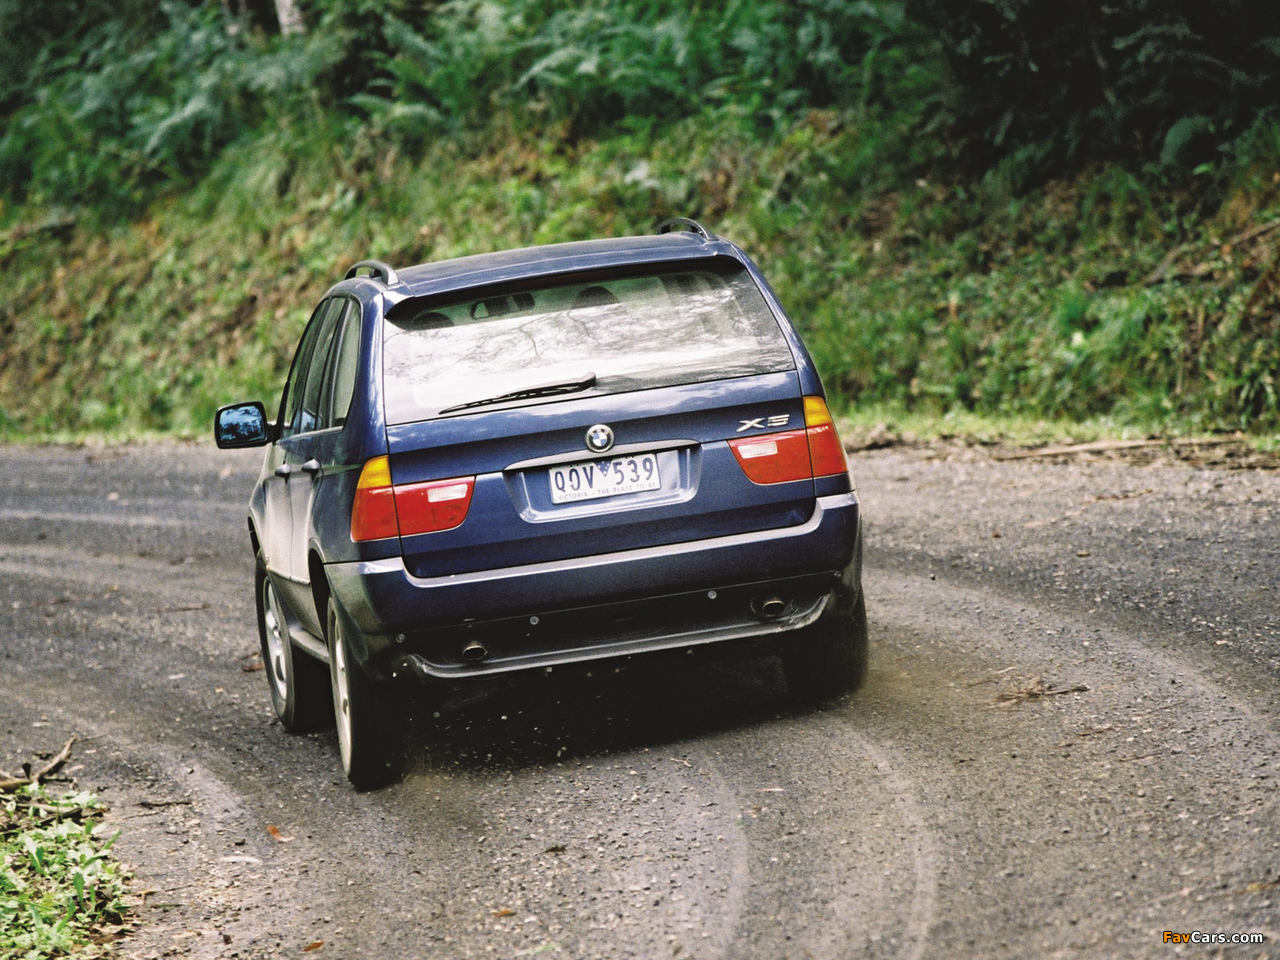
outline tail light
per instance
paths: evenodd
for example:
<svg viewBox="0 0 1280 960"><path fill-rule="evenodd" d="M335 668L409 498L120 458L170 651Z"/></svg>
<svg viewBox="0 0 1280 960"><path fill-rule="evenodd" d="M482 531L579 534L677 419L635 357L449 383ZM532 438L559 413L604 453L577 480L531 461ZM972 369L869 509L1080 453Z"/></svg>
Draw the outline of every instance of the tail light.
<svg viewBox="0 0 1280 960"><path fill-rule="evenodd" d="M359 478L352 510L351 539L357 542L448 530L460 525L467 515L474 485L474 477L395 485L391 483L389 459L384 455L367 461Z"/></svg>
<svg viewBox="0 0 1280 960"><path fill-rule="evenodd" d="M826 403L821 397L811 396L804 398L805 421L813 476L820 477L848 473L848 465L843 446Z"/></svg>
<svg viewBox="0 0 1280 960"><path fill-rule="evenodd" d="M369 460L365 463L358 481L353 505L351 523L351 538L356 542L396 537L399 533L394 493L390 477L389 461L386 455Z"/></svg>
<svg viewBox="0 0 1280 960"><path fill-rule="evenodd" d="M757 484L770 484L846 473L848 468L843 448L825 401L819 397L804 397L805 429L756 436L729 441L729 445L747 477Z"/></svg>

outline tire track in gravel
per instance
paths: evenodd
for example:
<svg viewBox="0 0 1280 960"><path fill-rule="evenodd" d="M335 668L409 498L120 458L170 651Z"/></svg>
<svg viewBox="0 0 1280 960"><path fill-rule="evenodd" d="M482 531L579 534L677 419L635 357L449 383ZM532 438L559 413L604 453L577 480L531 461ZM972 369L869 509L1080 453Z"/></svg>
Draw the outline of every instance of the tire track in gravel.
<svg viewBox="0 0 1280 960"><path fill-rule="evenodd" d="M513 955L552 949L573 957L758 956L841 958L856 950L872 956L901 956L900 945L922 943L932 895L930 840L894 766L834 712L791 713L785 703L776 664L709 665L676 677L640 670L595 682L579 677L534 693L520 692L467 708L448 722L421 759L426 765L401 786L401 802L417 805L421 822L447 822L474 847L473 866L491 861L489 874L473 869L464 896L445 913L452 944L498 938ZM536 743L512 739L511 722L518 722L538 738ZM556 699L578 705L578 719L566 719ZM666 696L654 703L652 684L663 684ZM690 726L706 728L691 739Z"/></svg>
<svg viewBox="0 0 1280 960"><path fill-rule="evenodd" d="M839 958L853 941L897 943L900 891L911 889L912 825L895 818L903 802L877 783L877 765L856 737L834 736L825 714L788 714L776 665L697 665L675 681L643 670L590 682L580 678L471 706L423 729L426 738L448 743L419 757L426 768L394 789L366 797L349 793L333 766L331 736L286 737L267 725L259 677L241 673L237 656L250 645L248 599L226 600L238 582L237 570L85 550L79 536L75 546L45 543L0 548L0 561L20 606L6 610L6 649L15 662L6 680L23 692L10 703L92 737L110 755L87 766L110 782L110 765L138 772L139 782L117 772L107 791L125 825L144 816L163 817L164 829L131 829L120 850L142 867L144 883L178 906L154 910L129 955L267 956L319 938L351 957L405 956L405 943L433 943L449 955L559 948L574 956L665 956L678 945L686 956L733 957L768 951ZM832 764L862 782L858 792L830 788ZM184 801L166 814L147 814L138 804L158 798ZM266 825L278 823L294 840L284 847L267 840ZM864 884L850 867L871 856L879 866ZM570 788L594 794L591 806L565 804ZM514 731L503 710L532 714L533 720ZM576 716L560 707L573 699L595 705ZM761 750L775 735L789 741L785 750ZM325 804L330 823L314 819L316 805ZM501 750L513 755L495 766L488 758Z"/></svg>
<svg viewBox="0 0 1280 960"><path fill-rule="evenodd" d="M989 492L1009 477L1020 495L1016 511L989 496L987 508L1027 532L992 540L982 511L958 521L931 496L956 488L945 466L896 455L858 473L873 517L867 582L874 652L868 684L858 695L818 710L792 710L775 661L710 664L698 659L532 678L409 724L418 747L406 782L375 794L353 794L339 775L332 733L288 737L271 724L261 676L241 672L242 657L255 648L249 559L239 506L253 473L248 461L183 447L170 473L154 472L173 449L94 460L72 451L0 450L0 621L6 669L0 673L4 718L17 749L36 745L53 725L89 732L95 754L76 754L85 786L105 785L126 833L121 845L157 894L125 956L223 958L294 956L311 941L344 958L524 956L754 958L1169 957L1161 929L1268 932L1267 945L1219 948L1213 957L1278 957L1280 739L1263 683L1232 682L1233 670L1269 654L1242 648L1218 663L1205 643L1183 649L1158 621L1104 595L1144 595L1137 562L1118 556L1105 586L1081 583L1098 604L1075 604L1052 571L1075 568L1027 525L1083 495L1063 470L1036 496L1026 468L968 466ZM1089 532L1111 552L1143 521L1131 496L1113 535L1102 504ZM1206 595L1224 598L1240 624L1267 623L1271 610L1243 607L1219 577ZM24 471L80 483L66 504L56 485L21 480ZM190 802L151 810L138 804L157 797ZM915 492L895 479L908 473L926 477ZM294 839L270 840L268 823Z"/></svg>
<svg viewBox="0 0 1280 960"><path fill-rule="evenodd" d="M934 835L944 837L938 915L925 956L1097 955L1164 956L1163 929L1267 932L1273 953L1229 946L1225 956L1273 956L1276 937L1275 880L1280 857L1280 737L1271 721L1188 663L1150 649L1144 638L974 589L896 573L873 572L867 585L882 643L877 674L850 709L870 714L862 735L882 737L909 772ZM1063 695L1035 696L1037 677L1052 689L1087 688Z"/></svg>

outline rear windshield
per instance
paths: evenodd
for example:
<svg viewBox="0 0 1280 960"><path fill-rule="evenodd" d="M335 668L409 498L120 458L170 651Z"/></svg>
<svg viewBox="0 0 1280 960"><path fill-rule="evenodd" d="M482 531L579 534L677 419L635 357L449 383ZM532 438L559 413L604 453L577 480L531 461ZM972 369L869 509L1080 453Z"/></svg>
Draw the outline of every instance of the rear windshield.
<svg viewBox="0 0 1280 960"><path fill-rule="evenodd" d="M738 263L654 268L649 272L603 278L549 279L545 286L473 291L464 299L406 301L389 312L385 326L384 387L388 423L405 423L439 416L566 397L615 393L794 369L794 361L778 324L752 279Z"/></svg>

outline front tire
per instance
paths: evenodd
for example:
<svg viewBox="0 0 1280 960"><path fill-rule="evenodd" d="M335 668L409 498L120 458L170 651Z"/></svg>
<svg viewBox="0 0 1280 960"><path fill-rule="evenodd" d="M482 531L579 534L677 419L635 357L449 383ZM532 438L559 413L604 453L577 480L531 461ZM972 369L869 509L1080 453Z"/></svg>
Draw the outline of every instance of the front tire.
<svg viewBox="0 0 1280 960"><path fill-rule="evenodd" d="M341 761L346 776L357 790L367 790L383 786L400 779L399 754L388 690L370 679L354 657L351 633L334 601L330 598L327 620L327 635L331 660L330 679Z"/></svg>
<svg viewBox="0 0 1280 960"><path fill-rule="evenodd" d="M266 571L264 559L260 553L255 577L257 615L261 653L267 677L273 709L283 728L290 733L300 733L322 728L329 719L330 702L328 678L323 664L295 647L289 637L289 628L284 606Z"/></svg>

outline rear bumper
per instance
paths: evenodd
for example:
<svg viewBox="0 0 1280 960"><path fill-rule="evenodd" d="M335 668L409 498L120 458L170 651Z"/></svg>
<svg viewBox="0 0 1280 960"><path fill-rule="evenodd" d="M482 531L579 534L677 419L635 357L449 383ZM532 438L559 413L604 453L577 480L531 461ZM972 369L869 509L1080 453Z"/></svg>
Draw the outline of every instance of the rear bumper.
<svg viewBox="0 0 1280 960"><path fill-rule="evenodd" d="M860 584L860 517L855 493L818 498L812 518L798 526L557 561L428 578L412 577L400 559L331 564L326 567L332 596L366 643L361 658L375 675L389 672L391 662L417 651L426 638L490 623L588 608L628 607L643 601L828 574L831 591ZM656 624L609 655L716 640L763 636L805 626L817 617L825 600L820 596L816 604L798 600L788 616L760 623L701 624L695 631L674 622L668 631ZM455 665L428 655L429 666L414 669L438 676L476 675L549 663L596 658L619 644L614 640L585 647L571 641L561 651L546 650L533 662L524 656Z"/></svg>

